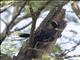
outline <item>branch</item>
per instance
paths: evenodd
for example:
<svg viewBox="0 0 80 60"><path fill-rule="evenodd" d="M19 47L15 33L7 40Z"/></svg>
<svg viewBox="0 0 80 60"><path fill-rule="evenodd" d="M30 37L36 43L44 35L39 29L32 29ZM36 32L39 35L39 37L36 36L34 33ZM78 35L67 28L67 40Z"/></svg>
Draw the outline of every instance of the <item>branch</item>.
<svg viewBox="0 0 80 60"><path fill-rule="evenodd" d="M76 45L71 48L71 50L66 50L68 51L64 54L66 55L70 52L74 51L76 48L76 47L80 45L80 42L76 44Z"/></svg>
<svg viewBox="0 0 80 60"><path fill-rule="evenodd" d="M8 24L2 19L1 20L7 27Z"/></svg>
<svg viewBox="0 0 80 60"><path fill-rule="evenodd" d="M33 33L35 26L35 24L34 24L39 16L41 11L45 8L47 4L46 3L43 9L42 7L39 9L37 10L39 11L33 12L34 14L31 13L32 17L33 15L33 20L34 20L33 25L31 25L34 26L34 28L32 27L32 31L31 34L33 34ZM25 54L23 53L23 49L21 49L17 57L20 57L21 54ZM22 57L21 59L17 59L17 60L21 60L25 58ZM33 35L31 36L35 37ZM31 45L32 45L33 44L28 44ZM30 43L33 41L29 42ZM28 46L27 43L26 45ZM29 60L28 57L27 59ZM31 7L31 9L32 9L32 8ZM35 17L36 18L34 18L34 17ZM32 38L31 37L31 39L32 39ZM29 41L30 41L30 40L29 39ZM31 46L31 47L32 47L33 46ZM26 47L26 49L27 49L27 48ZM25 49L24 48L24 50L25 50Z"/></svg>
<svg viewBox="0 0 80 60"><path fill-rule="evenodd" d="M22 10L26 4L27 2L25 0L24 2L17 14L14 16L13 17L11 21L7 27L6 29L6 33L7 35L9 30L10 32L10 28L11 30L14 25L14 22L15 20L20 14Z"/></svg>
<svg viewBox="0 0 80 60"><path fill-rule="evenodd" d="M40 14L40 12L52 1L47 1L44 5L39 8L38 9L35 13L34 11L34 13L37 17L38 18ZM16 19L14 23L16 24L20 22L20 21L29 17L31 17L31 15L29 14L27 15L25 15L21 17Z"/></svg>
<svg viewBox="0 0 80 60"><path fill-rule="evenodd" d="M69 58L72 56L66 56L66 55L71 52L75 50L78 45L79 47L80 43L80 40L76 45L71 48L71 50L68 49L61 53L59 56L64 56L65 60L67 57ZM66 53L65 54L65 52L66 52ZM75 55L74 54L74 56L75 56Z"/></svg>
<svg viewBox="0 0 80 60"><path fill-rule="evenodd" d="M2 42L9 33L10 29L12 29L13 25L14 27L14 22L15 20L20 14L25 5L26 5L27 1L24 1L24 2L16 15L14 16L13 17L11 21L5 29L4 32L5 36L1 39L1 42L0 45ZM4 39L3 40L3 38L4 38Z"/></svg>
<svg viewBox="0 0 80 60"><path fill-rule="evenodd" d="M32 18L32 25L30 35L30 43L31 47L33 45L31 44L34 40L34 33L36 22L37 18L34 13L31 5L29 4L30 7L29 7Z"/></svg>
<svg viewBox="0 0 80 60"><path fill-rule="evenodd" d="M0 8L0 14L7 10L7 9L13 5L12 3L11 5L10 5L7 7L1 10Z"/></svg>
<svg viewBox="0 0 80 60"><path fill-rule="evenodd" d="M30 44L32 48L33 44L32 44L34 40L34 31L36 23L37 18L39 17L40 13L50 2L51 1L47 1L42 7L40 7L36 13L37 14L34 13L32 8L30 4L30 10L33 21L32 22L31 32L30 37Z"/></svg>
<svg viewBox="0 0 80 60"><path fill-rule="evenodd" d="M76 57L80 57L80 55L75 55L71 56L66 56L65 59Z"/></svg>
<svg viewBox="0 0 80 60"><path fill-rule="evenodd" d="M62 4L57 4L56 6L54 6L54 8L52 8L52 9L47 16L42 22L38 28L37 31L42 29L42 28L45 28L49 24L49 21L51 21L53 19L53 16L54 16L61 11L60 10L62 9L62 6L64 6L65 4L69 2L67 0L62 2ZM57 6L57 7L56 6Z"/></svg>
<svg viewBox="0 0 80 60"><path fill-rule="evenodd" d="M24 29L30 25L32 24L32 20L31 22L27 24L28 25L21 27L23 28L16 29L12 32L16 31L19 31Z"/></svg>

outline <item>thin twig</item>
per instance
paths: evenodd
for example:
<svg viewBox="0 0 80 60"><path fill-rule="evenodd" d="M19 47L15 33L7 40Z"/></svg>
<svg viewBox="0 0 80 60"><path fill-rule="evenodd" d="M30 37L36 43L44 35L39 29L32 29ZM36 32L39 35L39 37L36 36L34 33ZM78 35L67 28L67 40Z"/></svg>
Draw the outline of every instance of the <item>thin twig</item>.
<svg viewBox="0 0 80 60"><path fill-rule="evenodd" d="M0 8L0 14L7 10L7 9L13 5L12 3L11 5L10 5L7 7L1 10Z"/></svg>
<svg viewBox="0 0 80 60"><path fill-rule="evenodd" d="M14 26L14 22L15 20L20 14L25 5L26 5L27 1L24 1L24 2L17 14L14 16L13 17L11 21L5 29L4 31L5 35L6 36L2 37L1 41L0 45L1 44L9 33L11 28Z"/></svg>
<svg viewBox="0 0 80 60"><path fill-rule="evenodd" d="M6 22L2 19L0 20L7 26L8 25L7 22Z"/></svg>
<svg viewBox="0 0 80 60"><path fill-rule="evenodd" d="M15 31L19 31L24 29L30 25L32 24L32 20L31 22L21 28L17 29L15 29Z"/></svg>
<svg viewBox="0 0 80 60"><path fill-rule="evenodd" d="M32 25L30 37L30 45L33 46L33 44L32 44L34 40L34 33L36 22L37 18L39 17L40 13L46 6L47 5L49 5L47 4L51 1L47 1L49 2L45 3L45 5L43 6L39 8L36 14L34 14L33 10L30 4L30 11L33 21L32 20Z"/></svg>
<svg viewBox="0 0 80 60"><path fill-rule="evenodd" d="M34 13L37 17L38 18L41 12L51 1L49 1L45 3L42 7L38 8L39 9L35 12ZM29 17L31 17L31 15L25 15L21 17L16 19L14 23L16 24L20 22L20 21Z"/></svg>
<svg viewBox="0 0 80 60"><path fill-rule="evenodd" d="M13 26L14 24L15 19L19 16L22 10L26 4L27 2L25 0L24 2L17 14L14 16L13 17L11 21L7 27L6 28L6 34L8 34L8 33Z"/></svg>
<svg viewBox="0 0 80 60"><path fill-rule="evenodd" d="M75 55L71 56L66 56L65 59L76 57L80 57L80 55Z"/></svg>
<svg viewBox="0 0 80 60"><path fill-rule="evenodd" d="M29 7L32 18L32 24L30 36L30 44L32 47L32 44L31 44L34 40L34 32L36 23L37 17L35 15L31 5L29 3L30 7Z"/></svg>

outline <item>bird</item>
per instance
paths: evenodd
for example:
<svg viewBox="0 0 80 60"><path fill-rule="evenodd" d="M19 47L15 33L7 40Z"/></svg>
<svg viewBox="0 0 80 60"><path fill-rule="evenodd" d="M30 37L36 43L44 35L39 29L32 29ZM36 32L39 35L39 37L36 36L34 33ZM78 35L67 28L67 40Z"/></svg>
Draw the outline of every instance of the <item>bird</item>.
<svg viewBox="0 0 80 60"><path fill-rule="evenodd" d="M33 46L34 47L37 41L38 42L48 42L48 40L46 40L53 36L56 32L55 28L58 28L58 24L54 21L49 22L51 23L52 27L52 29L44 28L46 29L41 29L41 30L34 33L34 41L35 39ZM31 34L24 33L22 34L19 35L19 36L24 38L28 38L30 35Z"/></svg>

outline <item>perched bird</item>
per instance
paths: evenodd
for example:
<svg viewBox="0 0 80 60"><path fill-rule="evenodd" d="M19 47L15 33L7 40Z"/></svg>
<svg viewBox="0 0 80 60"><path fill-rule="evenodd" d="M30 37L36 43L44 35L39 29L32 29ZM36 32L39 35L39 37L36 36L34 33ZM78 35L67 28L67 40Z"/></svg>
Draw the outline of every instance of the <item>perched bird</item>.
<svg viewBox="0 0 80 60"><path fill-rule="evenodd" d="M34 41L33 48L35 46L36 42L47 42L47 38L48 39L53 36L56 32L55 28L58 28L58 24L56 22L52 21L51 23L52 27L52 29L50 29L46 28L34 33L34 37L35 43ZM30 36L30 34L28 34L24 33L19 36L21 37L26 38Z"/></svg>

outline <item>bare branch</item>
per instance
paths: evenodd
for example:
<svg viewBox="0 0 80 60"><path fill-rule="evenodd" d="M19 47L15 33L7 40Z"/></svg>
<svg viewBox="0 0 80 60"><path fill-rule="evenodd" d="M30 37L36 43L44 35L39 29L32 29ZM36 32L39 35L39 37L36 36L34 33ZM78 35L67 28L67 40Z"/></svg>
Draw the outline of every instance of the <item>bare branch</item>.
<svg viewBox="0 0 80 60"><path fill-rule="evenodd" d="M67 58L66 55L71 52L75 50L78 45L79 47L80 43L80 40L77 44L70 49L68 49L61 53L60 56L66 56L63 58ZM70 57L71 56L67 57L70 58ZM66 52L66 53L65 54L65 52Z"/></svg>
<svg viewBox="0 0 80 60"><path fill-rule="evenodd" d="M7 9L13 5L12 3L11 5L10 5L7 7L1 10L0 8L0 13L2 13L7 10Z"/></svg>
<svg viewBox="0 0 80 60"><path fill-rule="evenodd" d="M76 48L76 47L80 45L80 42L78 43L74 46L70 49L72 50L67 50L67 53L64 54L66 55L70 52L74 51Z"/></svg>
<svg viewBox="0 0 80 60"><path fill-rule="evenodd" d="M38 17L40 14L41 11L46 7L46 4L44 8L41 7L40 10L37 11L36 13L33 12L34 14L31 14L33 16L33 19L34 21L32 26L34 26L34 28L32 27L32 31L34 30L35 27L35 24L34 24L36 21ZM19 54L21 54L22 49L20 50L20 53L18 54L18 58L20 55ZM34 32L31 32L33 34ZM32 45L32 44L29 44L29 45ZM27 58L28 60L31 60ZM17 59L17 60L20 60L20 59ZM29 42L30 43L33 41ZM23 58L21 60L25 58ZM31 13L32 13L32 12ZM36 15L37 15L37 16ZM34 36L33 37L34 37ZM32 39L32 38L31 38ZM30 40L29 40L30 41ZM32 46L31 47L32 47ZM32 58L31 59L32 59Z"/></svg>
<svg viewBox="0 0 80 60"><path fill-rule="evenodd" d="M8 24L2 19L1 20L7 27Z"/></svg>
<svg viewBox="0 0 80 60"><path fill-rule="evenodd" d="M8 34L8 31L14 26L14 22L17 17L18 16L19 16L22 10L26 4L27 2L25 0L19 11L18 10L18 14L17 12L15 16L14 15L11 21L7 27L6 28L6 34Z"/></svg>
<svg viewBox="0 0 80 60"><path fill-rule="evenodd" d="M28 25L21 27L23 28L15 29L15 31L19 31L24 29L30 25L32 24L32 20L31 22L27 24Z"/></svg>
<svg viewBox="0 0 80 60"><path fill-rule="evenodd" d="M66 56L65 59L67 59L75 57L80 57L80 55L74 55L72 56Z"/></svg>
<svg viewBox="0 0 80 60"><path fill-rule="evenodd" d="M37 18L34 13L31 5L29 3L30 7L29 7L32 18L32 25L30 35L30 45L33 45L31 44L34 40L34 33L36 22Z"/></svg>
<svg viewBox="0 0 80 60"><path fill-rule="evenodd" d="M38 9L36 12L33 13L37 16L38 19L39 15L44 8L46 8L46 6L52 1L49 1L47 2L42 6L39 8ZM20 21L29 17L31 17L31 15L29 14L27 15L25 15L21 17L16 19L14 23L16 24L20 22Z"/></svg>
<svg viewBox="0 0 80 60"><path fill-rule="evenodd" d="M3 38L5 39L6 35L8 35L11 28L12 30L12 28L15 24L14 23L15 20L20 14L25 5L26 5L27 1L24 1L24 2L19 10L16 14L15 17L14 15L11 21L5 29L4 32L5 35L1 40L1 44L3 40Z"/></svg>
<svg viewBox="0 0 80 60"><path fill-rule="evenodd" d="M40 13L50 2L51 1L47 1L42 7L40 7L36 13L35 15L33 11L33 10L30 4L30 10L33 21L32 20L32 25L30 37L30 44L32 48L33 45L32 44L34 40L33 41L34 37L34 33L36 22L37 18L39 17Z"/></svg>

